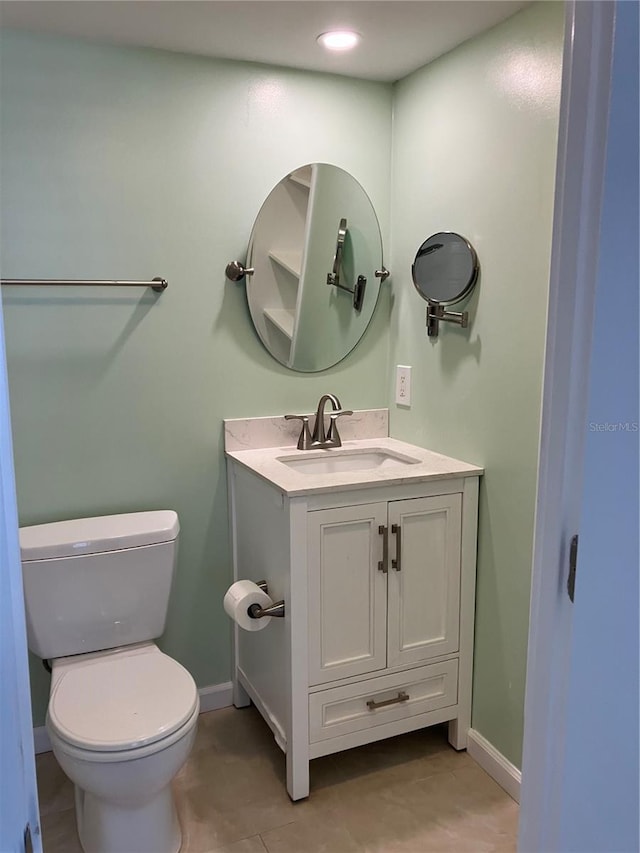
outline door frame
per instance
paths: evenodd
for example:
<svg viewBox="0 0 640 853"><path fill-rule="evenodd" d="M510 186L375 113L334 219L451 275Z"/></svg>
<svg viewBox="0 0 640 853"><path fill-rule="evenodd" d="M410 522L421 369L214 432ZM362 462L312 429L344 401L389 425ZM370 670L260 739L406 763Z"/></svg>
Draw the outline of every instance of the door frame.
<svg viewBox="0 0 640 853"><path fill-rule="evenodd" d="M615 10L616 3L599 0L589 3L572 0L566 4L566 15L550 282L533 557L525 707L519 851L556 850L559 826L572 625L572 606L566 590L570 539L579 529L588 398L589 363L594 315L600 223L603 195Z"/></svg>
<svg viewBox="0 0 640 853"><path fill-rule="evenodd" d="M20 558L18 518L12 443L2 304L0 295L0 623L2 690L0 697L0 748L3 780L0 792L0 849L16 851L26 849L27 827L34 853L42 853L42 846L36 778L31 701L22 574Z"/></svg>

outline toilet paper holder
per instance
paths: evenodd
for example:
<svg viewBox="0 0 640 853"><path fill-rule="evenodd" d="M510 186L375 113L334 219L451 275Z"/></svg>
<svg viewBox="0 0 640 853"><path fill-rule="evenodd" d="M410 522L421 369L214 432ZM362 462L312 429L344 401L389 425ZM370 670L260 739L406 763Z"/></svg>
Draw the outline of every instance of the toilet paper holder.
<svg viewBox="0 0 640 853"><path fill-rule="evenodd" d="M276 617L284 617L285 613L285 605L284 600L272 603L269 607L263 608L256 604L251 605L247 611L250 618L257 619L267 616ZM255 582L260 589L268 595L268 585L265 580Z"/></svg>

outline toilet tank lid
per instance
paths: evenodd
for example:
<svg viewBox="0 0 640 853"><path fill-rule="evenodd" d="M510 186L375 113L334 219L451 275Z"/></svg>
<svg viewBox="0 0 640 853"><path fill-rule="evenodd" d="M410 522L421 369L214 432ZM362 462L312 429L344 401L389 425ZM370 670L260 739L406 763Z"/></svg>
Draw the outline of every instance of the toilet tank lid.
<svg viewBox="0 0 640 853"><path fill-rule="evenodd" d="M85 518L24 527L19 530L22 562L99 553L164 543L175 540L179 531L178 515L172 510L161 510Z"/></svg>

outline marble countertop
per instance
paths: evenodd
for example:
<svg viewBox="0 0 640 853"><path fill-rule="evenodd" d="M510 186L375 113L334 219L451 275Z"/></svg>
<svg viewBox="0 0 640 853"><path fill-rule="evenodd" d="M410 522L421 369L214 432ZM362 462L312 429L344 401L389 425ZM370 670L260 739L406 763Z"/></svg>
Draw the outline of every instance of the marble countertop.
<svg viewBox="0 0 640 853"><path fill-rule="evenodd" d="M226 449L227 456L273 485L288 496L298 496L328 492L344 491L377 486L391 486L412 484L426 481L478 476L484 472L482 468L388 437L376 437L343 441L342 448L300 451L295 446L265 447L241 450ZM362 470L336 471L322 473L296 470L279 459L284 458L288 460L335 457L350 451L368 452L374 449L381 449L413 460L408 464L391 459L379 468L366 468Z"/></svg>

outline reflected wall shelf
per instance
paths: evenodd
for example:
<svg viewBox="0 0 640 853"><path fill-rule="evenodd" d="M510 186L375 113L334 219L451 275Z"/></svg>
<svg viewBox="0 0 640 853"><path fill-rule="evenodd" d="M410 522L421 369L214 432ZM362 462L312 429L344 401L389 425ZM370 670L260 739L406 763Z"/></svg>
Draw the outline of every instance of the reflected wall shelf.
<svg viewBox="0 0 640 853"><path fill-rule="evenodd" d="M283 268L298 279L300 278L302 265L302 251L291 250L287 251L277 250L270 250L268 253L270 259Z"/></svg>
<svg viewBox="0 0 640 853"><path fill-rule="evenodd" d="M264 316L281 332L291 341L294 331L295 313L293 309L279 308L264 309Z"/></svg>
<svg viewBox="0 0 640 853"><path fill-rule="evenodd" d="M311 165L299 169L289 175L289 180L302 186L308 189L311 187L312 171Z"/></svg>

